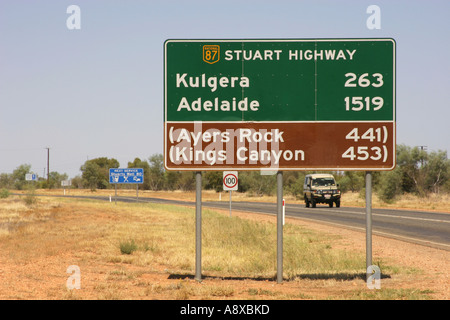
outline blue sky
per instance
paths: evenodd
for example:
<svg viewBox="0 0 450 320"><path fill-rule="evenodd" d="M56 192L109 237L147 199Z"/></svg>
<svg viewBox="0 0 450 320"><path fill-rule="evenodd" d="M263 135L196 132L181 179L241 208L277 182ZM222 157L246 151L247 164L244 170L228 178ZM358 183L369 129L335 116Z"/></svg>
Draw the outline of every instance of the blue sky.
<svg viewBox="0 0 450 320"><path fill-rule="evenodd" d="M1 0L0 5L0 172L11 172L21 164L30 164L34 172L43 177L47 163L46 147L50 147L50 171L57 171L73 177L81 173L78 169L86 160L104 156L117 159L123 168L136 157L146 159L153 154L163 152L163 43L167 39L214 38L368 38L386 37L395 38L397 45L397 143L412 146L426 146L429 151L450 150L450 64L449 60L450 46L450 1L251 1L163 1L59 0L47 1ZM66 25L68 5L79 5L81 12L81 30L69 30ZM366 25L368 5L379 5L381 12L381 29L369 30Z"/></svg>

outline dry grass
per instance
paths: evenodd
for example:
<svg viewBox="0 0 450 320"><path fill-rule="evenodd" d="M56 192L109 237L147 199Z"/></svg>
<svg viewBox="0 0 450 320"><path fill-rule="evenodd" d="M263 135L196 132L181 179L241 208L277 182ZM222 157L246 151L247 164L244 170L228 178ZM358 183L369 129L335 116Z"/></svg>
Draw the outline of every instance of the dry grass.
<svg viewBox="0 0 450 320"><path fill-rule="evenodd" d="M433 211L450 213L450 194L431 194L427 197L423 198L410 194L406 194L398 197L391 203L387 203L379 199L377 195L373 193L372 198L372 204L374 208L389 208L396 209ZM365 197L359 193L347 193L343 195L343 205L345 205L360 207L365 207Z"/></svg>
<svg viewBox="0 0 450 320"><path fill-rule="evenodd" d="M195 234L194 209L185 207L151 204L125 204L61 198L40 198L36 204L28 207L19 196L0 200L0 229L1 275L9 281L0 283L0 299L256 299L315 299L319 298L340 299L363 299L371 297L364 293L365 284L361 276L365 268L364 252L348 246L347 241L340 236L312 230L296 224L286 224L284 231L284 276L287 282L283 286L275 287L273 282L276 272L276 226L272 218L246 219L211 210L204 210L202 223L203 237L202 269L207 280L201 284L191 280L195 266ZM65 271L69 265L79 265L82 275L82 289L69 291L65 286L68 275ZM378 257L383 263L382 271L392 276L408 278L419 273L415 268L393 266ZM394 288L389 294L398 299L410 298L409 291L399 291ZM134 251L123 254L120 245L124 243L134 243ZM428 293L422 290L419 298L428 298ZM309 287L309 291L297 289Z"/></svg>
<svg viewBox="0 0 450 320"><path fill-rule="evenodd" d="M0 199L0 235L8 235L12 232L22 228L33 222L43 222L49 220L54 212L54 209L60 206L49 200L45 200L39 199L28 194L29 195L22 196L18 198L14 197L7 199Z"/></svg>

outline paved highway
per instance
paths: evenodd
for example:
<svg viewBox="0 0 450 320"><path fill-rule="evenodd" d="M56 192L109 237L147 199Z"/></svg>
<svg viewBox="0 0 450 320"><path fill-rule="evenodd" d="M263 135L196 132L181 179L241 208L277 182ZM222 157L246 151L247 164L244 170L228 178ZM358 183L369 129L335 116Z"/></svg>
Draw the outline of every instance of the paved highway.
<svg viewBox="0 0 450 320"><path fill-rule="evenodd" d="M381 235L402 240L435 247L447 250L450 250L450 214L446 213L415 211L384 209L372 209L372 228L373 234ZM307 220L317 221L338 226L360 230L365 232L366 220L365 208L342 207L338 208L318 205L316 208L306 208L304 204L286 204L285 212L287 217L294 217ZM244 202L232 202L232 210L238 210L271 214L276 214L276 204ZM229 202L204 202L203 206L227 209L229 206Z"/></svg>
<svg viewBox="0 0 450 320"><path fill-rule="evenodd" d="M402 210L384 209L372 209L372 228L373 234L389 237L446 250L450 250L450 214L446 213ZM339 208L317 205L317 208L306 208L304 204L291 204L287 203L285 209L286 217L293 217L301 219L316 221L337 226L359 230L365 232L365 208L343 207ZM232 204L232 210L243 211L267 214L276 215L276 204L255 202L240 202L234 201ZM194 202L153 198L117 197L117 201L162 203L194 206ZM202 207L229 209L229 201L206 201L202 203ZM100 199L109 201L109 197L73 196L67 196L70 197L89 198Z"/></svg>

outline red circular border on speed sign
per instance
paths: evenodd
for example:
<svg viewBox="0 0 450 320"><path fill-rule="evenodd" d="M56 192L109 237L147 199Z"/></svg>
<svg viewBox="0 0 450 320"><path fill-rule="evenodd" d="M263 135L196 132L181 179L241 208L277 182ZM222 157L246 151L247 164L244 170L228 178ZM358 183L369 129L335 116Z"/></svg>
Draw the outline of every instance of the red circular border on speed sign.
<svg viewBox="0 0 450 320"><path fill-rule="evenodd" d="M233 174L229 173L231 174L227 174L223 179L223 184L228 188L232 188L236 186L238 182L238 178ZM235 178L235 183L232 185L228 185L226 182L226 178L228 177L231 176Z"/></svg>

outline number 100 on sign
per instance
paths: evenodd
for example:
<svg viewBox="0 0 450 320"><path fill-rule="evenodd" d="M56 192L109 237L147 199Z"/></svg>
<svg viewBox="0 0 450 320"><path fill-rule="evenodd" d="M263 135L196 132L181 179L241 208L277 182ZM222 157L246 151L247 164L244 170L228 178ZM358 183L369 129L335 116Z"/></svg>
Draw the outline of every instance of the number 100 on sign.
<svg viewBox="0 0 450 320"><path fill-rule="evenodd" d="M238 189L238 172L236 171L224 171L223 174L223 190L226 191L237 191Z"/></svg>

